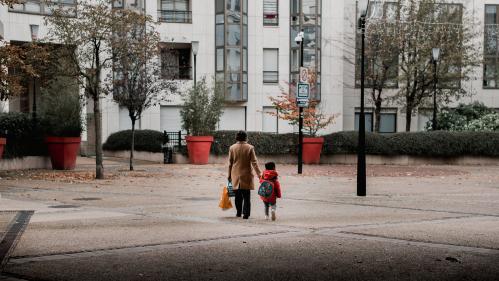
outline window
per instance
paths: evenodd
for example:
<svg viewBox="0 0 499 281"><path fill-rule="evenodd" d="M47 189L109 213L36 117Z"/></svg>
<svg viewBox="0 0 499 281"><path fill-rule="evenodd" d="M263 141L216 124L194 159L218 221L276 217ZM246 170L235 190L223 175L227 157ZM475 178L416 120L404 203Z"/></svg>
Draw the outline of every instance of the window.
<svg viewBox="0 0 499 281"><path fill-rule="evenodd" d="M248 54L247 50L248 46L248 17L247 13L248 7L248 0L216 0L215 11L216 11L215 20L215 46L216 50L215 67L216 73L215 75L216 81L222 83L224 87L225 100L229 102L240 102L248 100Z"/></svg>
<svg viewBox="0 0 499 281"><path fill-rule="evenodd" d="M300 45L295 42L295 38L301 30L305 31L303 40L304 50L303 66L309 69L311 84L311 98L317 101L321 101L321 64L321 0L292 0L290 7L291 18L290 23L290 72L290 77L289 81L293 84L298 82L300 59Z"/></svg>
<svg viewBox="0 0 499 281"><path fill-rule="evenodd" d="M190 8L190 0L159 0L158 5L159 9L158 10L158 21L162 22L175 23L192 23L192 12Z"/></svg>
<svg viewBox="0 0 499 281"><path fill-rule="evenodd" d="M484 49L484 59L483 82L483 88L499 88L499 74L498 76L499 68L499 64L498 31L499 15L498 11L499 9L499 5L485 5L485 16Z"/></svg>
<svg viewBox="0 0 499 281"><path fill-rule="evenodd" d="M162 75L164 79L177 80L191 80L191 48L190 44L185 44L179 43L177 44L164 44L161 48L161 63Z"/></svg>
<svg viewBox="0 0 499 281"><path fill-rule="evenodd" d="M278 49L264 49L263 52L263 82L266 83L278 83L279 74L278 69Z"/></svg>
<svg viewBox="0 0 499 281"><path fill-rule="evenodd" d="M389 109L381 108L380 118L379 133L393 133L397 132L397 109ZM375 128L375 123L374 108L365 108L365 125L366 131L370 132L374 132ZM360 109L356 109L355 118L355 123L354 128L357 132L359 128Z"/></svg>
<svg viewBox="0 0 499 281"><path fill-rule="evenodd" d="M380 117L380 121L379 132L382 133L395 133L397 130L396 125L397 127L397 113L395 112L381 112Z"/></svg>
<svg viewBox="0 0 499 281"><path fill-rule="evenodd" d="M69 16L76 16L76 0L54 0L50 1L36 0L28 0L26 1L21 1L22 3L12 5L12 7L9 7L9 12L14 12L35 14L46 15L52 15L53 11L59 8L63 8L67 12Z"/></svg>
<svg viewBox="0 0 499 281"><path fill-rule="evenodd" d="M418 131L426 131L427 125L427 124L431 119L432 121L432 109L419 109L418 112Z"/></svg>
<svg viewBox="0 0 499 281"><path fill-rule="evenodd" d="M278 26L279 22L278 4L278 0L264 0L263 3L263 25L266 26Z"/></svg>
<svg viewBox="0 0 499 281"><path fill-rule="evenodd" d="M372 132L373 130L373 113L371 112L365 112L365 130L368 132ZM355 123L354 127L355 131L357 131L359 130L359 126L360 114L361 113L357 112L355 114Z"/></svg>

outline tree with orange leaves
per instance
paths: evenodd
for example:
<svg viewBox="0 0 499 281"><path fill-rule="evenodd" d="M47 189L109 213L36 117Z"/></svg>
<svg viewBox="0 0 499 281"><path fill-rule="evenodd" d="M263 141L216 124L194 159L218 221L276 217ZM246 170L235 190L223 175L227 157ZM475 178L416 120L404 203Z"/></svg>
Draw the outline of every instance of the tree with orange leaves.
<svg viewBox="0 0 499 281"><path fill-rule="evenodd" d="M333 123L338 115L330 115L323 113L319 106L319 102L315 100L310 100L308 107L303 108L303 126L304 128L310 136L317 136L318 131L327 127ZM297 105L296 98L292 95L286 92L282 86L281 88L282 94L277 97L269 97L273 105L277 110L277 113L267 113L287 121L292 125L298 125L299 121L299 108ZM289 84L291 93L295 85Z"/></svg>

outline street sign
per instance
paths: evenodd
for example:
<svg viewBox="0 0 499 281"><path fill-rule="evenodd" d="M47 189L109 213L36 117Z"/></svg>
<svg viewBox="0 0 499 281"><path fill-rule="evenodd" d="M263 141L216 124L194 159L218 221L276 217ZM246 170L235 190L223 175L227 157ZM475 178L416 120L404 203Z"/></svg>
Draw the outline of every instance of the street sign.
<svg viewBox="0 0 499 281"><path fill-rule="evenodd" d="M309 105L309 100L307 99L297 99L297 106L300 107L308 107Z"/></svg>
<svg viewBox="0 0 499 281"><path fill-rule="evenodd" d="M308 68L302 67L300 67L299 75L300 81L300 83L308 83L309 75Z"/></svg>
<svg viewBox="0 0 499 281"><path fill-rule="evenodd" d="M304 98L308 99L310 94L310 85L307 83L299 83L298 85L297 94L297 98Z"/></svg>

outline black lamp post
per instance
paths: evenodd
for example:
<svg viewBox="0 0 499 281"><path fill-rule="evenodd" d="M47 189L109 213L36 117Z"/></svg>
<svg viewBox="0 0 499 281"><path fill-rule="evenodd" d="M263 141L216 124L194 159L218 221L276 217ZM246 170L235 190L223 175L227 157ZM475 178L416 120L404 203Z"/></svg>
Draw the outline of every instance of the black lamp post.
<svg viewBox="0 0 499 281"><path fill-rule="evenodd" d="M194 60L193 74L193 78L194 86L196 86L196 74L197 60L197 56L199 48L199 41L192 41L191 43L193 56Z"/></svg>
<svg viewBox="0 0 499 281"><path fill-rule="evenodd" d="M432 51L432 61L434 68L434 79L433 100L433 112L432 129L433 131L437 130L438 126L437 125L437 85L438 81L437 72L437 65L440 58L440 53L441 49L439 48L433 48Z"/></svg>
<svg viewBox="0 0 499 281"><path fill-rule="evenodd" d="M361 32L361 66L360 64L361 72L361 100L359 122L358 156L357 167L357 196L366 196L366 166L365 143L365 118L364 97L365 75L365 37L366 19L369 6L369 0L358 0L358 7L360 14L358 26Z"/></svg>
<svg viewBox="0 0 499 281"><path fill-rule="evenodd" d="M302 174L303 170L303 159L302 161L303 155L303 107L299 106L299 137L298 158L298 174ZM295 42L300 45L300 67L303 67L304 63L304 33L302 29L295 38Z"/></svg>
<svg viewBox="0 0 499 281"><path fill-rule="evenodd" d="M37 78L33 77L33 93L32 112L32 118L34 123L36 124L37 114L37 107L36 88L36 79ZM35 44L38 38L39 29L39 25L31 24L30 25L31 40L34 45Z"/></svg>

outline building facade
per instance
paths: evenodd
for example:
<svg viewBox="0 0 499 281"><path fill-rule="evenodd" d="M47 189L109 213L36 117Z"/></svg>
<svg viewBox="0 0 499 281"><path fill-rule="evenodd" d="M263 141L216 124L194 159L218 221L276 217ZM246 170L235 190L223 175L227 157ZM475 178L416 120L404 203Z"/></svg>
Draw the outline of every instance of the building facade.
<svg viewBox="0 0 499 281"><path fill-rule="evenodd" d="M313 70L317 78L317 89L314 94L324 112L338 115L335 123L321 133L357 129L360 91L355 84L355 66L356 0L327 1L318 0L123 0L114 2L114 6L142 9L157 21L162 43L161 60L165 79L179 80L182 91L193 85L194 61L192 51L192 41L200 42L195 72L198 81L203 77L223 82L226 104L219 126L220 130L241 130L283 133L294 132L296 128L268 113L275 111L269 99L279 95L288 88L286 83L298 80L300 47L293 40L300 30L304 30L304 65ZM499 108L499 47L496 30L499 19L499 0L463 0L454 2L462 3L466 11L473 13L477 25L486 32L477 41L477 47L487 46L484 50L485 65L476 68L476 79L462 83L473 95L459 102L480 101L493 108ZM8 42L27 42L31 41L30 24L39 25L41 39L47 31L42 17L50 14L50 8L36 0L29 0L13 7L0 6L1 36ZM138 128L171 131L181 131L180 112L182 102L180 96L171 96L169 100L147 110L139 121ZM102 99L103 109L103 140L116 131L132 128L126 109L119 107L109 96ZM405 131L405 112L395 104L383 104L381 123L381 132L396 132ZM29 111L32 103L32 91L37 90L36 86L29 86L26 95L3 104L0 109L4 111ZM430 115L423 109L414 115L411 131L423 130ZM367 128L372 129L372 105L367 97ZM57 0L58 5L69 6L76 5L77 0ZM393 94L398 89L391 89L389 94ZM90 113L88 104L85 110Z"/></svg>

